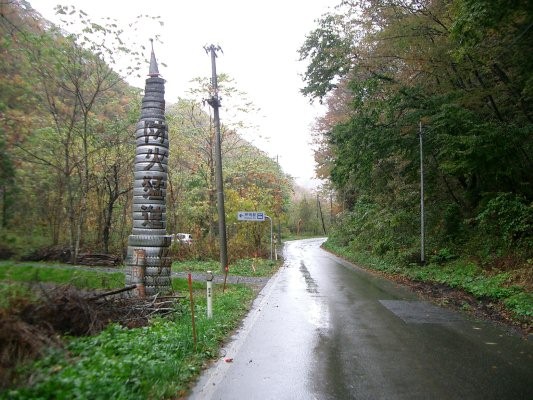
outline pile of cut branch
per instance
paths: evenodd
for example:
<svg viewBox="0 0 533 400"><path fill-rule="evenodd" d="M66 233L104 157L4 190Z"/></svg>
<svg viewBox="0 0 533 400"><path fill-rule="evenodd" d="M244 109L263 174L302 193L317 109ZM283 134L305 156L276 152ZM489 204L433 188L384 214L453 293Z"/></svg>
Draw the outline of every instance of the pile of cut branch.
<svg viewBox="0 0 533 400"><path fill-rule="evenodd" d="M0 380L0 388L9 384L13 368L19 363L39 357L47 347L61 347L61 335L85 336L98 333L111 323L116 323L129 328L146 326L154 316L173 316L182 312L179 300L184 296L150 296L142 299L131 295L134 286L107 292L98 292L82 291L72 286L53 286L41 284L32 288L39 296L37 301L19 299L7 308L0 309Z"/></svg>

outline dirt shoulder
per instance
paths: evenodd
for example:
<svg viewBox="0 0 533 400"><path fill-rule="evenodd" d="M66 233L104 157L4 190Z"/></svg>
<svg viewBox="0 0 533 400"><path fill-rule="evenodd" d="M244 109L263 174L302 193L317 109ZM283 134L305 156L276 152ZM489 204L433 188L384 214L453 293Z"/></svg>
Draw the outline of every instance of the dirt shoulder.
<svg viewBox="0 0 533 400"><path fill-rule="evenodd" d="M442 284L427 282L414 281L402 276L397 276L385 274L380 274L385 276L389 279L409 288L423 298L441 306L448 307L467 314L475 318L490 321L503 327L507 330L518 334L527 339L532 338L533 334L533 328L531 323L519 321L499 302L489 299L479 299L464 291L447 286Z"/></svg>
<svg viewBox="0 0 533 400"><path fill-rule="evenodd" d="M500 326L512 333L517 334L528 340L533 339L533 325L531 320L527 321L520 321L508 310L499 302L492 299L484 298L477 298L469 293L459 289L450 287L446 285L432 282L416 281L401 275L386 273L361 266L346 259L346 261L374 275L383 277L407 288L416 293L422 298L435 304L453 309L466 314L476 319L489 321ZM323 248L324 250L329 252L337 257L342 257Z"/></svg>

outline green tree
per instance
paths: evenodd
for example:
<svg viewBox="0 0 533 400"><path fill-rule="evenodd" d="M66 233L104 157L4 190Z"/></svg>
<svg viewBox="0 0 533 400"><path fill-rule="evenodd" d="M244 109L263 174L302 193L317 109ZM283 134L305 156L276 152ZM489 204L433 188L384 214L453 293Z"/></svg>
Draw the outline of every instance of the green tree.
<svg viewBox="0 0 533 400"><path fill-rule="evenodd" d="M116 152L117 145L127 143L126 135L133 129L128 113L134 98L119 74L113 70L122 54L136 61L129 62L131 74L138 68L139 54L128 50L139 46L124 43L122 39L123 31L112 21L102 24L91 21L86 14L71 7L58 7L57 12L65 17L62 27L69 30L79 29L78 33L68 33L43 21L32 9L15 2L9 4L9 12L2 13L1 28L8 34L4 36L1 49L5 53L1 65L12 81L2 83L11 90L3 92L1 102L5 102L8 112L2 114L2 127L19 127L6 130L7 154L11 155L12 164L17 166L13 180L21 201L9 215L18 219L18 225L22 233L28 226L48 228L53 245L63 241L65 231L74 260L82 245L94 246L98 241L106 252L110 243L102 237L109 235L109 213L117 193L123 193L132 183L120 181L121 188L108 191L108 204L97 210L101 200L100 179L113 176L101 162L127 167L130 161L126 152ZM14 69L13 59L19 66ZM85 238L91 239L89 243L84 243Z"/></svg>
<svg viewBox="0 0 533 400"><path fill-rule="evenodd" d="M527 202L533 200L531 171L532 137L530 84L532 55L531 4L521 1L512 3L469 0L409 1L342 1L342 7L321 19L300 50L301 57L309 61L303 93L326 101L330 110L318 125L319 165L354 213L365 212L359 200L364 196L366 205L371 204L383 211L375 216L382 222L372 227L381 234L372 239L374 246L398 254L414 249L417 238L417 196L419 155L418 150L418 124L423 124L427 188L426 198L431 245L437 247L449 241L459 245L469 240L462 234L481 232L470 222L483 213L491 200L501 192L511 193ZM461 223L448 224L449 213L441 210L455 210ZM391 238L385 247L376 245L378 236ZM330 21L343 21L337 27Z"/></svg>

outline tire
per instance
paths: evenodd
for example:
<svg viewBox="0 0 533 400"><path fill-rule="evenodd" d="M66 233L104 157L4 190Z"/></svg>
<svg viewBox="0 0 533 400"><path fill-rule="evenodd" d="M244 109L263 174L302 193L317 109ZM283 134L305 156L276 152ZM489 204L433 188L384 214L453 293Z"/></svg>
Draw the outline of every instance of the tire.
<svg viewBox="0 0 533 400"><path fill-rule="evenodd" d="M136 196L140 196L146 199L150 198L149 192L147 189L145 192L145 189L141 187L134 187L133 191L133 195ZM166 197L166 189L160 189L161 193L163 197ZM145 209L143 210L139 208L137 211L133 210L133 212L139 212L150 211ZM166 211L160 210L155 210L158 211L164 212Z"/></svg>
<svg viewBox="0 0 533 400"><path fill-rule="evenodd" d="M161 211L157 208L161 208L166 205L166 201L164 197L154 196L150 196L146 197L142 196L134 196L133 201L133 206L146 207L148 208L143 211L150 211L148 212L154 211L159 212ZM152 209L149 208L152 207Z"/></svg>
<svg viewBox="0 0 533 400"><path fill-rule="evenodd" d="M136 263L138 257L137 252L143 251L145 259L150 257L155 258L155 257L160 258L167 257L169 252L168 247L159 247L137 246L128 246L127 253L127 258L130 262L129 265L140 265Z"/></svg>
<svg viewBox="0 0 533 400"><path fill-rule="evenodd" d="M161 128L157 131L152 128L145 129L138 129L135 133L135 137L136 141L142 140L140 145L147 144L146 140L150 141L151 140L157 142L154 144L158 145L164 142L169 140L168 131Z"/></svg>
<svg viewBox="0 0 533 400"><path fill-rule="evenodd" d="M133 229L148 229L165 230L166 232L166 225L167 227L166 221L153 219L148 221L142 220L133 220Z"/></svg>
<svg viewBox="0 0 533 400"><path fill-rule="evenodd" d="M171 276L171 271L170 267L146 267L146 275L151 276Z"/></svg>
<svg viewBox="0 0 533 400"><path fill-rule="evenodd" d="M167 177L167 173L165 172L151 171L138 171L134 173L134 179L143 181L146 180L150 180L154 181L155 180L159 181L166 186Z"/></svg>
<svg viewBox="0 0 533 400"><path fill-rule="evenodd" d="M144 99L141 105L141 110L143 110L151 108L160 110L165 111L165 100L159 101L144 101Z"/></svg>
<svg viewBox="0 0 533 400"><path fill-rule="evenodd" d="M128 246L134 247L138 246L151 247L170 247L172 240L172 236L140 235L130 235L128 239Z"/></svg>
<svg viewBox="0 0 533 400"><path fill-rule="evenodd" d="M141 118L151 117L152 118L159 117L164 118L165 113L163 112L165 111L158 108L143 108L145 109L141 109Z"/></svg>
<svg viewBox="0 0 533 400"><path fill-rule="evenodd" d="M163 172L168 172L168 164L162 162L160 163L154 163L152 166L152 163L148 162L137 162L139 163L135 163L134 168L135 172L143 171L147 172L153 170Z"/></svg>
<svg viewBox="0 0 533 400"><path fill-rule="evenodd" d="M153 296L157 294L163 294L172 293L172 287L170 286L152 286L146 285L145 288L145 292L146 296Z"/></svg>
<svg viewBox="0 0 533 400"><path fill-rule="evenodd" d="M165 81L164 79L160 77L155 76L153 77L148 77L146 80L146 88L153 87L158 85L159 86L164 87Z"/></svg>
<svg viewBox="0 0 533 400"><path fill-rule="evenodd" d="M140 213L148 212L165 213L166 215L166 209L164 212L162 206L164 206L166 201L166 192L162 191L160 196L158 195L146 193L141 195L135 196L137 201L133 204L139 206L139 211L132 211L134 214L135 212ZM161 204L156 203L161 201Z"/></svg>
<svg viewBox="0 0 533 400"><path fill-rule="evenodd" d="M146 207L149 205L141 204L133 204L132 211L133 212L140 212L147 211L147 210L142 208L142 207ZM160 207L160 209L156 211L166 213L166 205L163 205L158 207Z"/></svg>
<svg viewBox="0 0 533 400"><path fill-rule="evenodd" d="M153 166L160 169L158 164L164 165L168 165L168 149L164 152L160 151L154 154L148 153L144 153L136 154L134 161L134 164L152 164L153 162ZM166 172L166 170L162 170L164 171L159 172ZM153 168L149 169L153 171Z"/></svg>
<svg viewBox="0 0 533 400"><path fill-rule="evenodd" d="M167 183L166 179L159 180L159 179L149 176L148 175L151 175L149 170L144 173L147 175L146 178L145 180L143 175L142 179L135 179L134 182L134 187L144 188L145 186L142 185L146 185L155 189L166 189L167 185Z"/></svg>
<svg viewBox="0 0 533 400"><path fill-rule="evenodd" d="M154 154L165 155L165 157L168 153L168 147L166 147L162 146L158 143L154 144L143 144L135 148L135 155L147 154L151 154L152 155Z"/></svg>
<svg viewBox="0 0 533 400"><path fill-rule="evenodd" d="M168 163L166 160L166 154L163 158L160 153L157 158L154 159L150 154L139 154L135 156L134 167L134 172L143 172L148 173L153 171L156 172L167 172ZM160 169L163 168L163 170Z"/></svg>
<svg viewBox="0 0 533 400"><path fill-rule="evenodd" d="M147 128L165 128L165 130L167 126L166 123L165 118L142 118L136 125L136 131Z"/></svg>
<svg viewBox="0 0 533 400"><path fill-rule="evenodd" d="M149 93L144 95L142 99L142 102L147 102L154 101L158 102L165 101L163 96L159 93L155 94L156 93Z"/></svg>
<svg viewBox="0 0 533 400"><path fill-rule="evenodd" d="M147 82L145 89L145 95L155 93L159 93L164 95L165 91L164 84L150 83Z"/></svg>
<svg viewBox="0 0 533 400"><path fill-rule="evenodd" d="M164 96L158 99L143 98L141 104L141 108L146 108L148 107L165 109L165 101ZM149 97L153 97L155 96L151 96Z"/></svg>
<svg viewBox="0 0 533 400"><path fill-rule="evenodd" d="M166 82L165 79L164 79L160 77L156 76L154 77L150 77L146 79L146 82L151 84L154 83L159 83L164 84Z"/></svg>
<svg viewBox="0 0 533 400"><path fill-rule="evenodd" d="M149 162L152 160L147 158L143 159L139 158L138 156L146 157L146 155L150 155L153 158L154 155L158 155L162 160L169 155L168 154L169 149L158 144L154 145L143 144L143 145L136 147L136 155L135 162Z"/></svg>
<svg viewBox="0 0 533 400"><path fill-rule="evenodd" d="M165 113L165 106L157 102L148 102L141 104L141 114L146 112L150 113L151 112L164 115Z"/></svg>
<svg viewBox="0 0 533 400"><path fill-rule="evenodd" d="M153 176L152 171L138 171L133 174L140 174L142 178L134 180L134 187L141 188L148 188L150 195L156 195L156 192L167 188L167 180L157 176ZM165 172L156 172L159 174L163 174Z"/></svg>
<svg viewBox="0 0 533 400"><path fill-rule="evenodd" d="M145 257L145 265L144 263L145 268L168 269L170 270L170 267L172 263L172 259L169 257ZM135 264L135 259L131 259L127 257L125 261L125 264L130 266ZM128 271L126 268L126 274Z"/></svg>
<svg viewBox="0 0 533 400"><path fill-rule="evenodd" d="M138 228L132 228L132 234L135 235L166 235L166 229L156 229Z"/></svg>
<svg viewBox="0 0 533 400"><path fill-rule="evenodd" d="M168 149L169 147L169 140L166 134L162 137L161 137L150 135L143 135L136 137L136 145L139 146L149 145L154 146L160 146Z"/></svg>
<svg viewBox="0 0 533 400"><path fill-rule="evenodd" d="M166 138L168 138L168 127L165 122L161 117L156 119L151 119L147 121L145 125L138 124L135 129L135 134L136 138L141 137L145 137L143 136L149 135L153 136L157 134L162 135Z"/></svg>
<svg viewBox="0 0 533 400"><path fill-rule="evenodd" d="M165 118L150 117L150 118L145 117L140 119L135 128L136 134L140 135L142 133L146 133L150 129L160 129L166 132L168 131L168 127L166 123Z"/></svg>
<svg viewBox="0 0 533 400"><path fill-rule="evenodd" d="M161 136L155 135L143 135L135 138L136 145L136 149L143 146L158 146L168 150L169 146L169 140L168 135L164 134L166 135Z"/></svg>
<svg viewBox="0 0 533 400"><path fill-rule="evenodd" d="M170 287L171 285L171 280L170 276L159 276L155 277L151 276L145 276L144 281L146 286L147 285L152 286L157 286Z"/></svg>
<svg viewBox="0 0 533 400"><path fill-rule="evenodd" d="M147 218L145 218L145 213L151 214L152 213L156 213L160 214L163 221L166 221L166 213L163 213L158 210L146 210L148 211L134 212L132 214L132 219L135 221L143 221Z"/></svg>
<svg viewBox="0 0 533 400"><path fill-rule="evenodd" d="M164 98L165 92L165 88L162 86L156 86L152 85L152 86L147 87L146 86L144 95L147 96L153 97L154 96L160 96Z"/></svg>

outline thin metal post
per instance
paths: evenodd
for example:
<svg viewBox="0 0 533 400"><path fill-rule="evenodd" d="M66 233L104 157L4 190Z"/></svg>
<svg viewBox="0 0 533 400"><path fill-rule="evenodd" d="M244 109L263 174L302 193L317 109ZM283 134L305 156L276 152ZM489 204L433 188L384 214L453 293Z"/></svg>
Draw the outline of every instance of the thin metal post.
<svg viewBox="0 0 533 400"><path fill-rule="evenodd" d="M420 156L420 210L421 214L420 223L421 239L420 237L421 245L421 251L420 260L423 265L425 262L425 225L424 221L425 217L424 202L424 176L423 153L423 137L422 124L420 120L419 125L419 134Z"/></svg>
<svg viewBox="0 0 533 400"><path fill-rule="evenodd" d="M278 235L277 242L280 246L282 244L281 231L281 205L280 207L280 211L278 214ZM278 187L279 191L280 201L282 201L283 195L282 197L281 181L281 177L278 181ZM278 165L278 173L281 173L281 169L279 163L279 155L276 156L276 161Z"/></svg>
<svg viewBox="0 0 533 400"><path fill-rule="evenodd" d="M227 246L227 239L225 215L224 196L222 165L221 144L220 121L219 113L220 103L218 95L218 88L216 68L216 52L221 50L220 46L211 45L204 47L205 51L210 54L212 67L212 79L213 95L207 100L208 104L212 106L214 114L215 134L216 172L217 202L219 233L220 253L220 263L221 271L225 272L228 265Z"/></svg>
<svg viewBox="0 0 533 400"><path fill-rule="evenodd" d="M272 218L266 215L265 214L265 218L268 218L270 221L270 260L274 259L273 258L273 225Z"/></svg>
<svg viewBox="0 0 533 400"><path fill-rule="evenodd" d="M207 289L207 319L211 319L213 314L212 309L212 285L214 277L212 271L207 271L206 281Z"/></svg>
<svg viewBox="0 0 533 400"><path fill-rule="evenodd" d="M194 301L192 285L192 276L189 272L188 277L188 283L190 298L191 317L192 325L192 329L194 346L194 350L196 353L197 347L197 337L195 323L194 305Z"/></svg>

